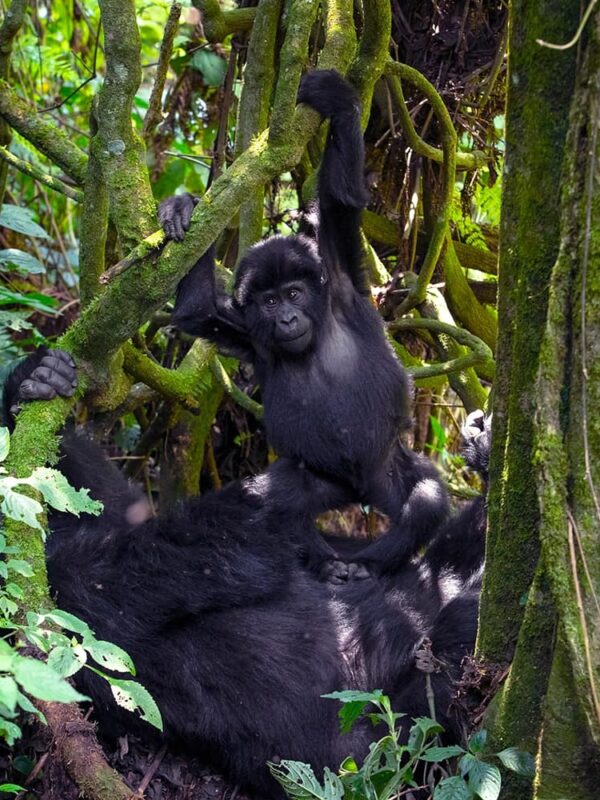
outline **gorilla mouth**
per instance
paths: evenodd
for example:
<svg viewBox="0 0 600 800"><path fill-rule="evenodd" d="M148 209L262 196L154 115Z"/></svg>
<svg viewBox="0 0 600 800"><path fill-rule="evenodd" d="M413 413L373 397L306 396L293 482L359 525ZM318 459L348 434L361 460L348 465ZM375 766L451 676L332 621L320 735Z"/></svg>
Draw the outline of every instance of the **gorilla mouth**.
<svg viewBox="0 0 600 800"><path fill-rule="evenodd" d="M280 348L288 352L295 353L301 352L309 344L310 338L310 328L308 328L301 333L293 337L287 338L278 338L278 344Z"/></svg>

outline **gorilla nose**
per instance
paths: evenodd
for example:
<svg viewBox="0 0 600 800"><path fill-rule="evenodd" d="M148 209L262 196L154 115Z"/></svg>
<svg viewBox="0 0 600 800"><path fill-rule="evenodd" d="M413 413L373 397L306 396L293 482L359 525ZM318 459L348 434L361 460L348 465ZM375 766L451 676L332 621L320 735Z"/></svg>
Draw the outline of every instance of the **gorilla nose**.
<svg viewBox="0 0 600 800"><path fill-rule="evenodd" d="M280 319L280 323L284 329L292 330L296 327L298 322L298 318L296 314L294 314L287 316L282 316Z"/></svg>

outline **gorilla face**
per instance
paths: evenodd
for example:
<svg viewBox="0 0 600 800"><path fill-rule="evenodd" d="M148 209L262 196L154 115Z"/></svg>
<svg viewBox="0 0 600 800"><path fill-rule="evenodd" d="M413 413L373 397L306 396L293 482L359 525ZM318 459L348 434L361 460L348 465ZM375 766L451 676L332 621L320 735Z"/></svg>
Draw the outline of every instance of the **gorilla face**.
<svg viewBox="0 0 600 800"><path fill-rule="evenodd" d="M317 332L327 313L327 286L323 278L323 267L314 246L301 236L287 237L275 237L250 249L242 261L237 278L236 297L252 340L260 350L275 353L281 357L296 357L307 353L316 342Z"/></svg>
<svg viewBox="0 0 600 800"><path fill-rule="evenodd" d="M308 287L301 281L296 281L262 293L259 299L260 313L264 320L271 323L273 334L273 343L276 348L290 354L298 355L305 351L311 343L313 334L313 324L305 309L310 295Z"/></svg>

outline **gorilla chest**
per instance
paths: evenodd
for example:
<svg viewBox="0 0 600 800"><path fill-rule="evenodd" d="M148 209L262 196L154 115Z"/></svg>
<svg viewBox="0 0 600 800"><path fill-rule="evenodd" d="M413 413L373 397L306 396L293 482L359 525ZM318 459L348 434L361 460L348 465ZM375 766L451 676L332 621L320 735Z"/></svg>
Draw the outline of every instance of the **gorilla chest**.
<svg viewBox="0 0 600 800"><path fill-rule="evenodd" d="M267 432L270 443L279 455L304 459L309 466L346 477L346 471L358 463L365 467L380 460L382 453L387 451L395 434L395 426L389 415L390 399L381 396L385 389L370 373L369 364L353 341L338 338L335 350L323 348L301 364L286 363L265 371L261 380ZM389 410L382 418L377 412L384 405Z"/></svg>

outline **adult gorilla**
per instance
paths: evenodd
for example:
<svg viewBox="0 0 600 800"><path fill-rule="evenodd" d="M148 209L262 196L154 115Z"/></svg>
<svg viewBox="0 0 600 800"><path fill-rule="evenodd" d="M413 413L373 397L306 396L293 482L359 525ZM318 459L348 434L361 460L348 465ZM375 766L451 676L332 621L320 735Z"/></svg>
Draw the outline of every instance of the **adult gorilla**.
<svg viewBox="0 0 600 800"><path fill-rule="evenodd" d="M374 734L369 722L342 736L339 732L336 703L320 696L343 688L380 689L391 696L394 708L411 716L428 714L424 674L417 669L415 656L427 636L444 669L431 675L438 719L452 733L455 725L447 707L463 656L472 650L475 638L485 516L484 499L476 500L437 531L427 554L381 577L334 587L316 580L293 556L299 541L298 520L288 513L286 492L278 498L275 480L267 501L245 482L234 482L221 491L183 502L170 513L136 526L128 520L140 497L92 442L69 432L63 438L60 466L73 485L90 487L92 495L104 501L106 509L100 518L51 513L47 557L49 578L58 606L86 620L98 636L124 647L135 661L140 682L151 692L162 712L167 740L202 753L233 780L264 797L280 797L281 791L264 766L269 759L286 758L310 762L318 772L326 765L335 769L348 753L362 759ZM5 390L4 409L15 408L23 399L70 393L76 378L69 355L39 350L10 375ZM77 674L82 689L93 698L96 711L106 729L147 728L146 724L115 705L106 682L86 669ZM469 428L469 458L485 469L489 442L481 417Z"/></svg>

